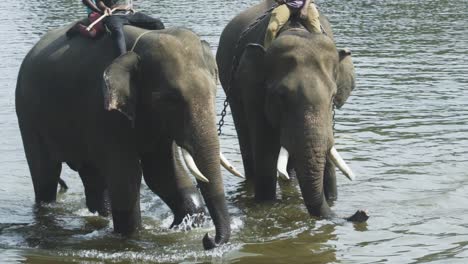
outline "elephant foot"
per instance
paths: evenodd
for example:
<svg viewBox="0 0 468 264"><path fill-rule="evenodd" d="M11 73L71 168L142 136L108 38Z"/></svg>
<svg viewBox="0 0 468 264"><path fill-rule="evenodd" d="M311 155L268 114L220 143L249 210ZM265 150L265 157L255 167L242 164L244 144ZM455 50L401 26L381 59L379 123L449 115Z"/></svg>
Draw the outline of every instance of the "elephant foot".
<svg viewBox="0 0 468 264"><path fill-rule="evenodd" d="M105 191L99 194L91 195L89 194L86 198L86 204L90 212L94 213L98 212L99 215L105 217L109 216L111 208L110 204L110 200L107 189Z"/></svg>
<svg viewBox="0 0 468 264"><path fill-rule="evenodd" d="M330 194L326 196L326 199L330 207L331 206L332 206L334 202L336 202L338 197L336 196L338 195L332 195Z"/></svg>
<svg viewBox="0 0 468 264"><path fill-rule="evenodd" d="M358 210L355 214L350 217L346 218L347 221L360 223L365 222L368 220L369 216L368 212L365 210Z"/></svg>
<svg viewBox="0 0 468 264"><path fill-rule="evenodd" d="M141 222L140 215L134 215L137 213L133 212L125 212L113 211L112 213L113 217L114 231L124 236L129 236L135 233L141 226Z"/></svg>
<svg viewBox="0 0 468 264"><path fill-rule="evenodd" d="M213 249L223 244L227 243L228 239L229 238L224 238L214 239L210 237L208 233L204 236L204 237L202 241L204 249L207 250ZM215 241L216 240L218 241Z"/></svg>

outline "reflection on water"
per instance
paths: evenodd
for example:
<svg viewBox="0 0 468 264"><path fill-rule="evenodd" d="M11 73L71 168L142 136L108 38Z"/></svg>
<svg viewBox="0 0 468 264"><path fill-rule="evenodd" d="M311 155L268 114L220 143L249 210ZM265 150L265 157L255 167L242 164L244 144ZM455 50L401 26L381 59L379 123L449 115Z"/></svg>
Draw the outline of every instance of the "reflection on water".
<svg viewBox="0 0 468 264"><path fill-rule="evenodd" d="M80 1L24 1L4 0L0 6L0 11L8 17L0 25L0 109L0 168L3 173L0 193L0 263L52 263L75 262L97 263L103 260L115 262L237 262L260 263L373 263L381 262L402 263L466 263L468 259L468 172L468 63L466 59L468 40L468 3L464 0L442 1L397 0L393 1L331 0L318 2L322 12L328 14L334 28L339 47L351 47L358 75L357 88L347 104L337 112L336 137L337 147L356 172L358 179L352 183L339 176L339 198L333 208L339 215L347 215L359 208L366 208L372 213L368 223L356 225L350 223L309 219L295 182L281 184L278 201L265 204L256 204L248 187L232 177L225 177L233 233L230 244L209 252L202 251L201 239L206 232L214 233L210 222L192 231L168 230L172 217L168 208L144 186L141 199L144 230L127 241L112 233L112 221L89 213L86 209L81 182L75 173L65 169L64 176L71 188L67 193L59 195L57 204L35 207L32 186L23 152L14 109L14 92L16 77L22 58L45 31L82 17L85 13ZM191 28L211 44L214 53L223 27L236 13L258 1L254 0L238 1L174 1L135 1L136 8L162 18L167 26L183 26ZM238 167L242 167L232 120L228 115L221 142L224 153ZM219 111L225 98L221 89L216 103Z"/></svg>

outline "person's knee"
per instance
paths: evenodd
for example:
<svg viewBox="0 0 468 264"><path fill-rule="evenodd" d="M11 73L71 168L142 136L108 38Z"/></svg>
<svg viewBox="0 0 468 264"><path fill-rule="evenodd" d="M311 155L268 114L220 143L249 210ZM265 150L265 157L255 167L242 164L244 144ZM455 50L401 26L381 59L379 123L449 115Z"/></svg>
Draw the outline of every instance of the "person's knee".
<svg viewBox="0 0 468 264"><path fill-rule="evenodd" d="M315 4L313 4L313 3L309 5L308 10L308 18L311 19L319 19L319 15L320 16L317 8Z"/></svg>
<svg viewBox="0 0 468 264"><path fill-rule="evenodd" d="M165 27L161 20L157 19L153 19L153 20L145 24L147 25L141 25L144 27L148 29L154 30L158 30L166 28Z"/></svg>
<svg viewBox="0 0 468 264"><path fill-rule="evenodd" d="M275 22L273 22L269 24L267 28L267 32L271 34L276 35L277 31L278 33L279 28L278 24Z"/></svg>
<svg viewBox="0 0 468 264"><path fill-rule="evenodd" d="M153 24L153 27L156 29L165 29L164 23L161 20L157 19L156 20Z"/></svg>
<svg viewBox="0 0 468 264"><path fill-rule="evenodd" d="M164 29L165 27L162 21L158 18L154 18L140 12L137 12L129 17L129 20L130 24L135 26L153 30Z"/></svg>

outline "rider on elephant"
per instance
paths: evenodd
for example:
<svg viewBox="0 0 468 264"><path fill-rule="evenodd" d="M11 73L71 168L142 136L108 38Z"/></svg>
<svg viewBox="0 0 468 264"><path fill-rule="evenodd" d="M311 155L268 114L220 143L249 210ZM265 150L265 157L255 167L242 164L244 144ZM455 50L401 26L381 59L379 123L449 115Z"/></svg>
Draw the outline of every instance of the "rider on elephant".
<svg viewBox="0 0 468 264"><path fill-rule="evenodd" d="M300 17L304 22L304 26L306 27L308 31L318 33L322 33L319 17L319 13L315 5L314 0L275 0L280 4L272 11L267 30L265 35L264 46L266 50L275 38L279 31L285 23L289 20L290 16L299 13Z"/></svg>
<svg viewBox="0 0 468 264"><path fill-rule="evenodd" d="M103 15L103 12L97 7L96 2L98 0L82 0L82 3L87 7L87 11L88 17L87 21L81 21L74 25L66 34L68 38L72 38L74 36L78 33L85 37L89 38L94 39L102 35L105 30L102 22L97 23L89 30L86 28L92 23L98 19Z"/></svg>
<svg viewBox="0 0 468 264"><path fill-rule="evenodd" d="M119 52L119 56L127 52L123 28L124 25L131 25L142 28L153 30L164 29L164 25L161 20L147 15L140 12L136 12L132 9L132 5L126 0L96 0L97 6L105 14L109 15L103 20L104 24L110 32L116 46Z"/></svg>

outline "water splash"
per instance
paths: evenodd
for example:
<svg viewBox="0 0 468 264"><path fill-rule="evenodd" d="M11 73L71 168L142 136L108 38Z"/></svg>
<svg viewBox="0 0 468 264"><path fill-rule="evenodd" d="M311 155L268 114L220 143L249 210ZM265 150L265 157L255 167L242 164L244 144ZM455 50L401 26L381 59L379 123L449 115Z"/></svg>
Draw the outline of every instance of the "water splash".
<svg viewBox="0 0 468 264"><path fill-rule="evenodd" d="M211 218L207 217L204 213L199 213L197 214L191 215L187 215L183 218L182 222L178 225L172 228L176 231L182 231L186 232L191 230L195 228L199 228L206 227L210 224L211 224Z"/></svg>

